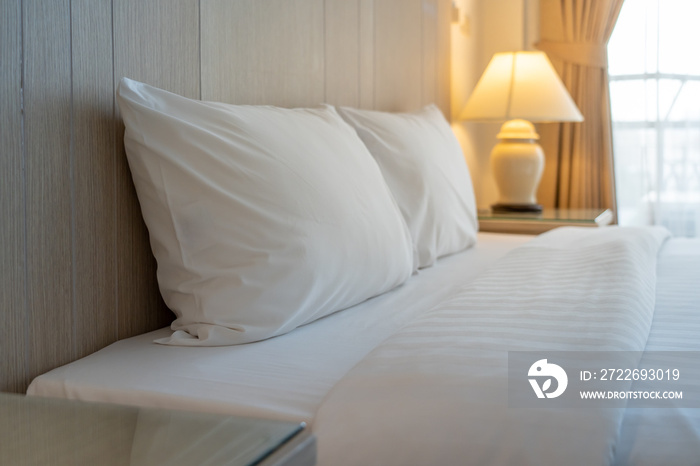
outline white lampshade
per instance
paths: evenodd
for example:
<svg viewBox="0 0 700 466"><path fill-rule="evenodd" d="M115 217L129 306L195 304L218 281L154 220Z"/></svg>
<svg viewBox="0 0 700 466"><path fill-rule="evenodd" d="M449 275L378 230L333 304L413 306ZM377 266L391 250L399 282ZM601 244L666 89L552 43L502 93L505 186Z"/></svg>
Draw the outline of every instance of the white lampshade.
<svg viewBox="0 0 700 466"><path fill-rule="evenodd" d="M531 122L583 122L583 117L544 52L509 52L495 54L481 77L461 114L461 119L489 121L505 121L498 136L499 141L491 151L491 166L493 175L499 190L499 201L491 207L494 211L517 212L541 212L542 206L536 202L536 191L543 171L545 158L541 147L535 142L540 138Z"/></svg>
<svg viewBox="0 0 700 466"><path fill-rule="evenodd" d="M498 53L494 55L476 86L461 115L461 119L492 121L503 121L517 118L536 122L583 121L583 117L544 52L518 52Z"/></svg>

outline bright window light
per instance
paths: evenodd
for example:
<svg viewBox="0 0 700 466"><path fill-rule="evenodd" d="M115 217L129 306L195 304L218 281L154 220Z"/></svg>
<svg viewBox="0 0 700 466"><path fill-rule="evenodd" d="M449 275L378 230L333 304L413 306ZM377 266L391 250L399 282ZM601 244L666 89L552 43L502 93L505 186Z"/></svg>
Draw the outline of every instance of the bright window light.
<svg viewBox="0 0 700 466"><path fill-rule="evenodd" d="M700 236L700 55L692 52L700 42L700 29L696 21L700 14L700 0L626 0L608 46L612 120L619 222L624 225L645 224L665 225L677 236Z"/></svg>

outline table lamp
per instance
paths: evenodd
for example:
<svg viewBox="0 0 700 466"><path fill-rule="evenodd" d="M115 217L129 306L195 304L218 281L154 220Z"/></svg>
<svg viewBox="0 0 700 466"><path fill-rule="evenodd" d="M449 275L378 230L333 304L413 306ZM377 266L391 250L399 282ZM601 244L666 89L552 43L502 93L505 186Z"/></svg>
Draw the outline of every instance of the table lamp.
<svg viewBox="0 0 700 466"><path fill-rule="evenodd" d="M494 212L541 212L542 206L536 203L536 192L544 167L544 154L540 145L536 142L539 137L532 122L583 122L583 117L544 52L507 52L495 54L478 82L461 115L464 120L499 121L506 120L497 136L499 140L490 154L491 167L499 192L499 201L491 207Z"/></svg>

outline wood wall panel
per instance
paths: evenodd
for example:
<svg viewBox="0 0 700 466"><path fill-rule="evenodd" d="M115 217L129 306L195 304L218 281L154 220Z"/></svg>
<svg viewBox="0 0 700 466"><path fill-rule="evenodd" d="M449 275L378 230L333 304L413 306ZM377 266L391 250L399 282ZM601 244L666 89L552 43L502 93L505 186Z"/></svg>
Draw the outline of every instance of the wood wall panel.
<svg viewBox="0 0 700 466"><path fill-rule="evenodd" d="M202 22L201 31L202 53L202 98L238 104L268 104L286 107L308 106L322 103L325 97L324 70L324 0L201 0Z"/></svg>
<svg viewBox="0 0 700 466"><path fill-rule="evenodd" d="M360 0L359 21L359 50L360 54L359 71L359 86L360 98L359 107L367 109L375 109L374 94L374 21L374 0Z"/></svg>
<svg viewBox="0 0 700 466"><path fill-rule="evenodd" d="M437 38L436 43L437 64L436 75L436 83L437 89L435 102L443 112L448 121L452 122L451 93L451 29L450 25L452 20L452 2L449 0L437 0L437 25L435 32ZM460 109L454 109L455 112Z"/></svg>
<svg viewBox="0 0 700 466"><path fill-rule="evenodd" d="M375 108L387 111L408 111L418 109L424 102L422 97L423 87L422 0L375 0L374 23L375 21L374 73L375 77L374 96Z"/></svg>
<svg viewBox="0 0 700 466"><path fill-rule="evenodd" d="M360 90L359 86L360 68L360 55L359 0L325 0L324 41L325 95L324 101L336 105L358 107L360 103Z"/></svg>
<svg viewBox="0 0 700 466"><path fill-rule="evenodd" d="M21 3L17 0L0 0L0 122L0 141L2 145L0 162L0 391L21 391L25 378L25 346L27 341L25 333L26 312L25 293L25 262L24 189L22 138L21 83Z"/></svg>
<svg viewBox="0 0 700 466"><path fill-rule="evenodd" d="M438 26L437 22L438 18L438 0L422 0L422 23L421 27L422 47L422 99L426 102L437 102L437 88L438 52L437 47L438 39L437 34Z"/></svg>
<svg viewBox="0 0 700 466"><path fill-rule="evenodd" d="M451 2L447 0L422 0L422 7L423 11L422 36L423 53L422 57L423 79L423 91L422 96L423 102L431 102L436 104L443 112L446 118L451 121L450 85L444 83L450 83L451 76L450 55L450 29L442 26L451 22L452 8Z"/></svg>
<svg viewBox="0 0 700 466"><path fill-rule="evenodd" d="M129 77L192 98L200 98L199 27L199 4L197 0L114 0L114 79L116 84L123 77ZM168 324L173 317L165 306L158 290L156 278L156 264L151 252L147 231L142 218L123 147L123 125L119 119L115 124L118 141L115 164L116 180L116 268L118 292L117 313L119 339Z"/></svg>
<svg viewBox="0 0 700 466"><path fill-rule="evenodd" d="M90 353L117 339L117 287L115 253L115 212L115 138L112 54L112 13L111 0L73 0L71 8L72 41L73 140L74 226L76 356L80 357Z"/></svg>
<svg viewBox="0 0 700 466"><path fill-rule="evenodd" d="M200 85L199 0L113 0L114 18L114 74L116 83L122 77L135 79L190 98L200 99Z"/></svg>
<svg viewBox="0 0 700 466"><path fill-rule="evenodd" d="M28 320L29 339L27 376L32 377L74 359L73 338L73 265L72 248L71 125L70 4L68 0L43 1L37 0L25 0L23 4L24 91L24 131L26 183L27 269Z"/></svg>

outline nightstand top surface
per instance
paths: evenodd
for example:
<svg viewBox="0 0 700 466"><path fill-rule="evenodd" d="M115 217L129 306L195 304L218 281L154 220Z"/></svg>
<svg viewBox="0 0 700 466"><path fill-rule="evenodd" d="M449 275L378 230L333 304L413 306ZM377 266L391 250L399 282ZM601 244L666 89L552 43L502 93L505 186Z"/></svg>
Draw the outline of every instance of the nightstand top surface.
<svg viewBox="0 0 700 466"><path fill-rule="evenodd" d="M0 464L102 464L106 465L127 464L219 464L242 465L260 464L277 449L304 430L305 425L300 423L264 420L195 412L176 411L84 402L0 393L0 437L4 446L0 449Z"/></svg>
<svg viewBox="0 0 700 466"><path fill-rule="evenodd" d="M552 209L545 208L542 212L538 213L526 212L493 212L489 209L479 209L478 214L479 220L495 220L499 219L506 220L518 220L540 222L560 222L565 224L576 223L592 223L605 224L610 223L612 213L607 209ZM610 219L603 223L609 215Z"/></svg>
<svg viewBox="0 0 700 466"><path fill-rule="evenodd" d="M601 227L611 224L613 220L613 213L608 209L546 209L539 213L525 212L493 212L488 209L478 211L478 216L480 231L506 233L531 234L538 234L562 226Z"/></svg>

